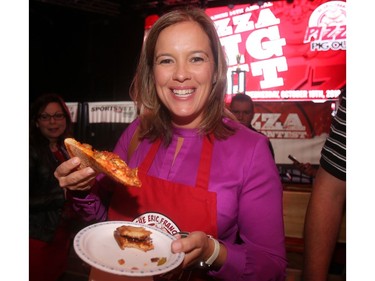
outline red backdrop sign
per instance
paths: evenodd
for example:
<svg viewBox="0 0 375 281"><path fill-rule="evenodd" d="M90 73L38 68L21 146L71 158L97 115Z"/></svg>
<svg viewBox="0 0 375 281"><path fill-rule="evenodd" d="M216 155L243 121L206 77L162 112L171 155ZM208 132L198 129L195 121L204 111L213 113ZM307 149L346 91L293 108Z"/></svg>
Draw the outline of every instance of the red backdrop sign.
<svg viewBox="0 0 375 281"><path fill-rule="evenodd" d="M331 105L330 103L324 103L320 104L296 102L282 102L280 103L274 102L268 103L255 103L255 114L252 123L254 127L272 139L311 139L322 135L328 132L330 126L332 114Z"/></svg>
<svg viewBox="0 0 375 281"><path fill-rule="evenodd" d="M229 67L228 74L229 81L228 90L229 100L232 93L244 92L256 100L278 101L282 100L297 101L324 101L328 99L337 99L340 93L340 89L346 84L346 1L316 1L302 0L294 0L292 4L285 1L266 2L262 6L254 5L236 5L231 9L227 6L207 9L206 12L214 21L223 46L227 54Z"/></svg>
<svg viewBox="0 0 375 281"><path fill-rule="evenodd" d="M236 5L231 8L227 6L207 9L206 12L215 22L220 39L228 58L228 85L226 102L230 102L232 94L243 93L250 95L255 102L255 115L253 121L254 127L269 137L274 147L277 164L291 164L287 154L294 154L301 162L319 163L321 149L328 134L332 116L342 89L346 84L346 1L308 0L294 0L292 4L285 1L266 2L262 6L254 5Z"/></svg>

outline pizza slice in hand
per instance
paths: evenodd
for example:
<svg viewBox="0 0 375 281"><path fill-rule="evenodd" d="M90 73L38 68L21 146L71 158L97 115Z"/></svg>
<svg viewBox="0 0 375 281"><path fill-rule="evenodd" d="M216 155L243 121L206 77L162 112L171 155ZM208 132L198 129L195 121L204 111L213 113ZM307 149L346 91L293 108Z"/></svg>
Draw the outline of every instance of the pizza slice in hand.
<svg viewBox="0 0 375 281"><path fill-rule="evenodd" d="M113 179L127 186L141 187L141 182L138 177L138 168L133 169L128 167L128 165L116 154L111 152L95 150L91 145L85 143L81 143L77 141L73 138L66 138L64 142L68 152L71 157L78 156L81 160L81 164L80 168L88 167L92 168L98 172L104 173Z"/></svg>

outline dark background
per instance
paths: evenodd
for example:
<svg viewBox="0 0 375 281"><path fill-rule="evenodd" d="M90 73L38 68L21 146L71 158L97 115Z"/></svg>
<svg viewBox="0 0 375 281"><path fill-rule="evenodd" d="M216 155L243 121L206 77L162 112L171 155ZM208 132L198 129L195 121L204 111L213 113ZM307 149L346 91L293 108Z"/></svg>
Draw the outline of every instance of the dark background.
<svg viewBox="0 0 375 281"><path fill-rule="evenodd" d="M55 92L63 96L66 101L78 102L89 101L100 101L129 100L128 91L140 52L142 44L144 31L144 15L130 11L124 11L121 16L108 15L64 7L57 5L47 4L36 1L29 1L29 93L31 102L39 95L46 92Z"/></svg>
<svg viewBox="0 0 375 281"><path fill-rule="evenodd" d="M111 101L119 101L130 100L128 92L131 81L134 74L142 45L144 33L144 21L147 16L153 14L161 14L176 7L189 5L203 8L244 3L252 3L265 2L261 0L238 0L234 1L222 0L29 0L29 99L31 103L41 93L54 92L59 94L68 102ZM274 1L291 1L289 0L270 0Z"/></svg>

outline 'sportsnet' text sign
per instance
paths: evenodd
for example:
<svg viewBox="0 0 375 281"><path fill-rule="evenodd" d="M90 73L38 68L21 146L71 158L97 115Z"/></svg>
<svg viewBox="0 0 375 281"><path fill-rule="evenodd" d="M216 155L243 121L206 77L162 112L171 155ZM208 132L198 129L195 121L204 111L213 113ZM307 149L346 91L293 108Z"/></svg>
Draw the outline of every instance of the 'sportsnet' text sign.
<svg viewBox="0 0 375 281"><path fill-rule="evenodd" d="M131 123L135 119L137 115L137 111L134 102L130 101L122 101L118 102L88 102L89 124L96 123Z"/></svg>

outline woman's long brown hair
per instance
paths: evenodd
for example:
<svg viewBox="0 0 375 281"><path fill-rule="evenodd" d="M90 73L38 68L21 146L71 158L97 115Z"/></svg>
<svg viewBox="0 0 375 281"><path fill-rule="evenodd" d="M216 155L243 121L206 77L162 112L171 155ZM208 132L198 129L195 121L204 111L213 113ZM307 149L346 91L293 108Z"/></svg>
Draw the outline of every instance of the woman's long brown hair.
<svg viewBox="0 0 375 281"><path fill-rule="evenodd" d="M225 106L224 100L227 86L227 65L226 58L214 25L212 21L206 13L202 9L191 7L187 7L174 10L160 17L158 21L154 24L147 36L140 58L136 73L130 88L130 95L137 105L140 115L141 122L140 137L154 140L161 137L166 145L171 141L173 128L169 111L162 103L159 99L156 90L153 74L153 69L155 48L158 37L162 30L172 25L186 21L193 21L198 23L209 38L212 51L214 57L216 80L209 95L206 108L204 110L204 116L203 120L197 129L202 135L213 133L216 138L221 139L225 138L234 133L234 130L223 122L223 117L226 116L232 118Z"/></svg>

